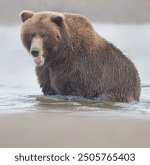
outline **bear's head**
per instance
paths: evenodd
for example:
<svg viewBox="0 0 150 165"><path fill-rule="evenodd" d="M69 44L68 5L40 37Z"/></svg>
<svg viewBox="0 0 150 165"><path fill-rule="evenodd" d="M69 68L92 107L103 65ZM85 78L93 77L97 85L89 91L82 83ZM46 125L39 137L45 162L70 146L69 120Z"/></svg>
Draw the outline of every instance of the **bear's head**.
<svg viewBox="0 0 150 165"><path fill-rule="evenodd" d="M31 11L22 11L20 15L21 19L23 23L21 33L21 38L24 45L32 56L33 56L35 62L37 66L42 66L46 60L46 58L47 58L53 54L61 47L62 43L67 43L63 41L66 39L67 41L69 36L68 34L67 27L64 19L63 14L52 12L43 12L35 13Z"/></svg>

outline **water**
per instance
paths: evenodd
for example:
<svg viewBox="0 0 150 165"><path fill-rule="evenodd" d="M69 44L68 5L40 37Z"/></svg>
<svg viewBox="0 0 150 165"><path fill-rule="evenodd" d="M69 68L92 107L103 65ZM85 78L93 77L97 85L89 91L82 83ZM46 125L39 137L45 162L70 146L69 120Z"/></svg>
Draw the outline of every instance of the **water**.
<svg viewBox="0 0 150 165"><path fill-rule="evenodd" d="M20 38L20 25L8 26L0 26L0 92L0 114L15 113L28 113L32 112L37 113L47 113L72 115L97 116L109 116L113 117L118 116L138 117L142 117L150 118L150 68L149 64L150 58L150 45L149 47L150 39L150 24L140 25L124 25L106 24L102 24L94 23L95 28L103 37L112 42L124 52L135 64L140 74L142 85L142 90L140 102L128 103L113 103L107 102L103 103L98 101L97 100L93 101L86 99L74 97L65 97L59 96L43 97L37 82L34 70L34 64L32 59L22 45Z"/></svg>

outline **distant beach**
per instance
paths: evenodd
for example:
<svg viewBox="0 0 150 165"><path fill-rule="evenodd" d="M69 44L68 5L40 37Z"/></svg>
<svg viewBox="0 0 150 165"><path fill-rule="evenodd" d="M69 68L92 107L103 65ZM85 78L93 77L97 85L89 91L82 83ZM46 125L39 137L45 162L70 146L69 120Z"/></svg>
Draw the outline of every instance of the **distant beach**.
<svg viewBox="0 0 150 165"><path fill-rule="evenodd" d="M150 22L150 1L148 0L138 0L134 1L128 0L118 0L120 1L112 0L107 1L101 0L69 0L71 1L65 0L33 0L22 0L21 2L17 0L9 1L11 0L0 0L0 24L10 24L17 23L20 21L19 17L19 13L23 10L44 11L46 10L51 11L65 12L78 13L83 15L87 17L91 20L95 22L112 23L133 23L131 24L137 23L141 24L142 23L146 23Z"/></svg>

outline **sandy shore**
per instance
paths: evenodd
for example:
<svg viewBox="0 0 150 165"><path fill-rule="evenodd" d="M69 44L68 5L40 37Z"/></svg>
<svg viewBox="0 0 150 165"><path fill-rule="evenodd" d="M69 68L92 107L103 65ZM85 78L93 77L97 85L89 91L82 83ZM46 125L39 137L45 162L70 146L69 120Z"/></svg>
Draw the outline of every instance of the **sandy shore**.
<svg viewBox="0 0 150 165"><path fill-rule="evenodd" d="M80 116L65 115L61 114L37 113L23 113L19 114L14 114L0 115L0 147L150 147L150 119L123 118L98 117Z"/></svg>

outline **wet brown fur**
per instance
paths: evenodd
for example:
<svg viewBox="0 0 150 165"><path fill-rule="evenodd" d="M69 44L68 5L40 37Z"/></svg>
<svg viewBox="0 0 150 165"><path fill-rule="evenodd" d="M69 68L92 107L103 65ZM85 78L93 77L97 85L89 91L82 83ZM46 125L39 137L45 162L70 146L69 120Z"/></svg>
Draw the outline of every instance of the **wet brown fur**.
<svg viewBox="0 0 150 165"><path fill-rule="evenodd" d="M21 36L24 46L29 50L31 45L32 37L38 34L43 38L44 42L43 46L44 52L45 61L44 65L40 67L36 67L36 72L40 86L42 90L45 95L57 94L64 95L71 95L87 97L89 98L98 97L102 98L103 100L112 101L127 102L136 100L137 101L139 100L140 92L140 81L138 73L134 65L120 50L97 34L93 28L89 20L81 16L76 14L45 12L31 14L29 18L25 19L23 24ZM58 15L62 16L62 21L60 25L58 25L53 21L53 17L57 16Z"/></svg>

